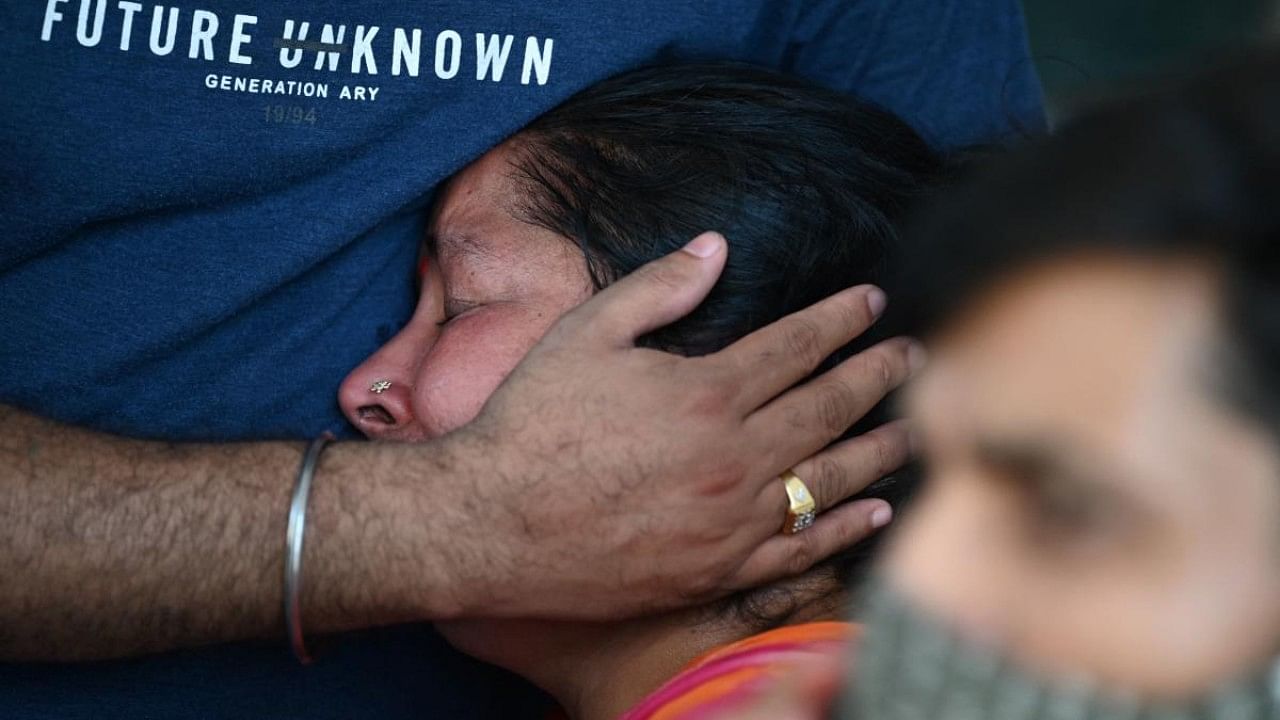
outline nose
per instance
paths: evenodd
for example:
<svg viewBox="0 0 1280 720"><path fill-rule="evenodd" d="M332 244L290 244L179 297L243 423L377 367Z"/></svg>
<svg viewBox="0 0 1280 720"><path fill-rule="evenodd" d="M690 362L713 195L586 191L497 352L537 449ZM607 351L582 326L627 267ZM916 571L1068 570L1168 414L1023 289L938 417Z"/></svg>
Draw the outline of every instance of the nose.
<svg viewBox="0 0 1280 720"><path fill-rule="evenodd" d="M413 404L414 386L423 360L436 341L441 311L440 283L434 273L428 276L424 273L418 305L408 324L394 337L353 370L339 387L338 400L344 414L363 434L373 439L410 441L423 439L424 432L414 415Z"/></svg>
<svg viewBox="0 0 1280 720"><path fill-rule="evenodd" d="M412 406L412 378L410 373L398 371L384 362L377 362L376 354L353 371L343 382L339 392L339 402L345 415L366 436L376 439L399 439L404 437L415 424Z"/></svg>

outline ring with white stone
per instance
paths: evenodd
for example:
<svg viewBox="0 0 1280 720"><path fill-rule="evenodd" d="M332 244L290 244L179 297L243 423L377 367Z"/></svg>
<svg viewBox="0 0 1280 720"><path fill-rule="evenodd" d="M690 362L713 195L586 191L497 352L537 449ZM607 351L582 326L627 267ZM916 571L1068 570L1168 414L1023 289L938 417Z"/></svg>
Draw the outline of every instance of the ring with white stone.
<svg viewBox="0 0 1280 720"><path fill-rule="evenodd" d="M795 534L807 529L813 525L817 516L817 507L812 493L796 474L791 470L787 470L779 477L783 482L789 501L789 505L782 531L785 535Z"/></svg>

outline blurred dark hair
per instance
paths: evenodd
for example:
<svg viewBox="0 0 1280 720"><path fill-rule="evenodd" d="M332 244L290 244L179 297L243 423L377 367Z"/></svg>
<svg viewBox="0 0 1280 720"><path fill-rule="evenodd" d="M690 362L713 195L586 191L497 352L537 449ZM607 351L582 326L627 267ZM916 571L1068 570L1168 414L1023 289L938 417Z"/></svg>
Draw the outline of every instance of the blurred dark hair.
<svg viewBox="0 0 1280 720"><path fill-rule="evenodd" d="M645 345L692 356L712 352L781 317L852 285L882 282L897 261L899 224L945 174L944 161L904 121L872 105L774 71L731 63L657 66L620 75L590 88L535 121L518 136L515 176L527 190L527 197L515 200L521 218L579 243L597 289L674 250L702 231L719 230L730 245L726 269L705 302L688 316L641 339ZM730 606L761 628L782 624L795 609L820 593L829 596L860 573L872 548L866 542L808 575L808 585L782 582L735 598ZM903 475L881 482L860 497L883 497L895 505L906 499L913 482ZM890 328L878 327L828 360L823 369L889 335ZM886 419L880 408L852 430L868 430Z"/></svg>
<svg viewBox="0 0 1280 720"><path fill-rule="evenodd" d="M1202 258L1221 268L1230 341L1218 369L1233 395L1271 428L1280 428L1280 48L1270 47L1168 87L1099 108L1020 152L998 159L915 221L904 246L910 269L894 284L899 298L897 318L910 331L924 335L937 330L998 280L1034 264L1069 255L1105 253L1145 258Z"/></svg>

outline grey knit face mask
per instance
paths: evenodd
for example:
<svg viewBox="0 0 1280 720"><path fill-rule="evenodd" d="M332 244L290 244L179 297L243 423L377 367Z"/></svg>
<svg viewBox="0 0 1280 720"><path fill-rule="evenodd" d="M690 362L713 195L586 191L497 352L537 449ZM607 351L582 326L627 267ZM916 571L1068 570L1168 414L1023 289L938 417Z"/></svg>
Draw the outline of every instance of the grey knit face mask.
<svg viewBox="0 0 1280 720"><path fill-rule="evenodd" d="M1156 703L1101 688L1085 680L1051 681L1033 676L996 653L959 639L940 623L910 606L901 596L877 584L868 594L865 617L867 629L857 655L854 687L842 701L838 718L851 720L1280 720L1280 661L1246 678L1184 702Z"/></svg>

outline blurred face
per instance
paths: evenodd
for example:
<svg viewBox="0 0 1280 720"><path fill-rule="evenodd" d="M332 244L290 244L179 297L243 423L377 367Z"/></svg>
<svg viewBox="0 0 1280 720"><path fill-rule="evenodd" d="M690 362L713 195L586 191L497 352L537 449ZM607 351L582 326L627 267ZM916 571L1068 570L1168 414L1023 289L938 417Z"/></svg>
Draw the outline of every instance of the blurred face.
<svg viewBox="0 0 1280 720"><path fill-rule="evenodd" d="M420 299L409 325L350 374L340 388L339 402L348 419L371 438L411 441L439 436L472 420L501 381L559 317L591 295L592 289L582 253L562 237L512 218L511 209L520 194L508 177L510 148L504 144L470 165L449 184L438 200L423 253ZM382 380L392 385L376 395L370 388Z"/></svg>
<svg viewBox="0 0 1280 720"><path fill-rule="evenodd" d="M1193 694L1276 653L1280 629L1280 473L1272 438L1216 395L1214 371L1221 368L1214 272L1200 264L1096 258L1040 267L992 289L931 347L931 364L910 395L910 409L919 425L930 478L928 489L902 526L887 560L889 577L902 591L970 637L996 644L1035 670L1057 674L1084 673L1101 681L1160 697Z"/></svg>

